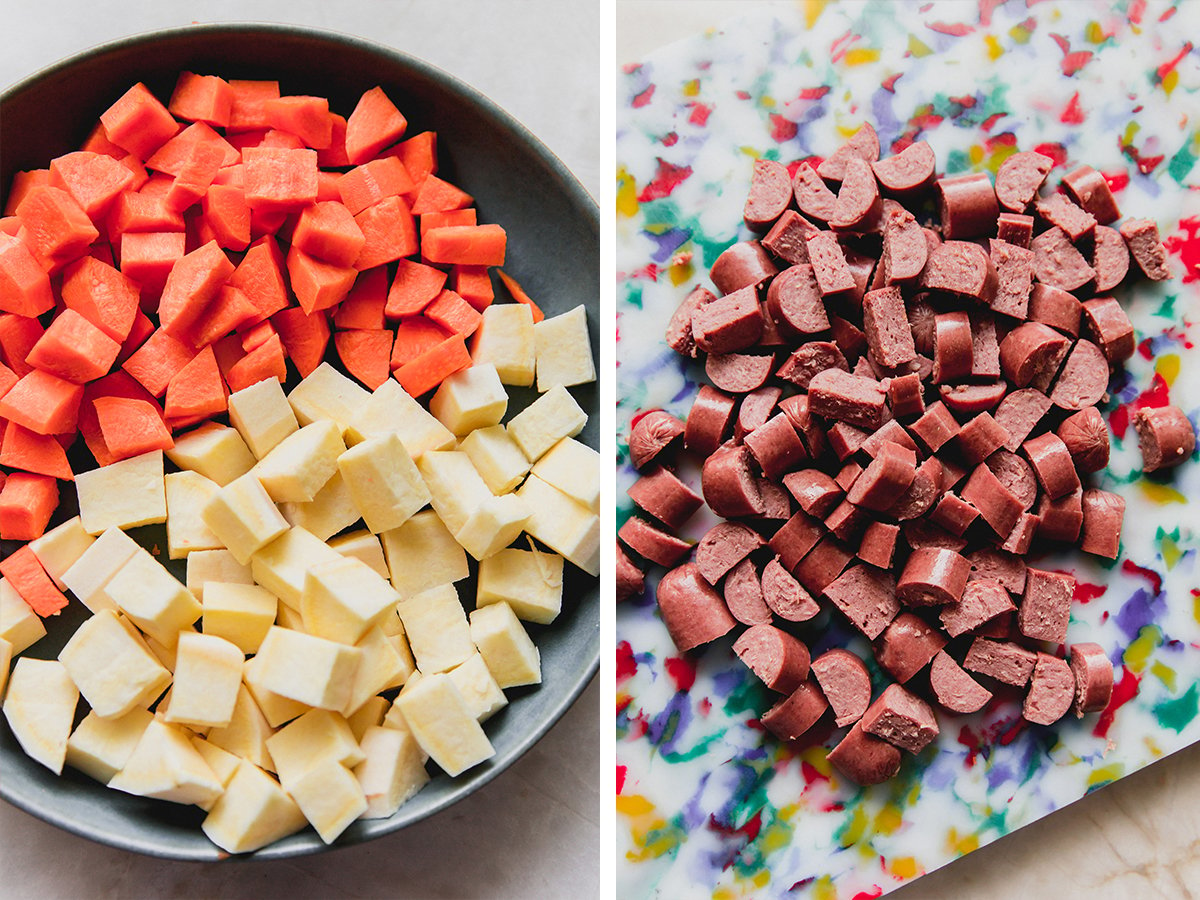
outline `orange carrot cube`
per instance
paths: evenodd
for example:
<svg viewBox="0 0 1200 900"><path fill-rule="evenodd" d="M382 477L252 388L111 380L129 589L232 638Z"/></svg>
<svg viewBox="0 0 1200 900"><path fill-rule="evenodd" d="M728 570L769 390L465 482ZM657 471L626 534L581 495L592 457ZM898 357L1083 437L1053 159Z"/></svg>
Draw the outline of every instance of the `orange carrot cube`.
<svg viewBox="0 0 1200 900"><path fill-rule="evenodd" d="M0 539L23 541L31 541L42 535L58 503L59 495L57 481L52 477L35 473L13 472L6 479L0 492Z"/></svg>
<svg viewBox="0 0 1200 900"><path fill-rule="evenodd" d="M132 87L99 117L108 140L142 160L146 160L164 143L177 133L179 126L168 110L140 81Z"/></svg>
<svg viewBox="0 0 1200 900"><path fill-rule="evenodd" d="M29 364L71 382L81 383L97 379L107 373L115 361L122 345L74 309L67 308L55 318L27 356Z"/></svg>
<svg viewBox="0 0 1200 900"><path fill-rule="evenodd" d="M33 369L20 379L0 400L0 417L6 418L40 434L47 435L74 432L83 393L83 387L38 369Z"/></svg>
<svg viewBox="0 0 1200 900"><path fill-rule="evenodd" d="M32 550L26 544L6 559L0 562L0 573L34 611L43 618L57 613L67 606L68 601L65 595L55 585Z"/></svg>

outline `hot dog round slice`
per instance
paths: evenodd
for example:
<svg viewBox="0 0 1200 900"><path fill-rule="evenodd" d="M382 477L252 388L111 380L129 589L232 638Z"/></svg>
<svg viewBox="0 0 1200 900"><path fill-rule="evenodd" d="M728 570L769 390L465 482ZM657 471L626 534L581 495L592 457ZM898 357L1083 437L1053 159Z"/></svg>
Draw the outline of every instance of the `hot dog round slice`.
<svg viewBox="0 0 1200 900"><path fill-rule="evenodd" d="M893 195L905 196L918 193L927 189L933 184L936 165L935 153L926 141L915 141L898 154L875 161L872 165L875 175L884 191Z"/></svg>
<svg viewBox="0 0 1200 900"><path fill-rule="evenodd" d="M965 558L953 550L927 547L914 550L908 559L897 583L896 595L901 602L914 606L938 605L955 602L961 599L968 580L970 565Z"/></svg>
<svg viewBox="0 0 1200 900"><path fill-rule="evenodd" d="M793 195L800 211L809 218L827 222L835 215L837 200L836 195L831 191L817 171L808 165L802 164L797 169L793 177Z"/></svg>
<svg viewBox="0 0 1200 900"><path fill-rule="evenodd" d="M811 670L835 715L835 724L841 728L859 720L870 704L871 696L871 683L869 673L861 658L846 649L834 648L811 661Z"/></svg>
<svg viewBox="0 0 1200 900"><path fill-rule="evenodd" d="M809 262L806 243L807 237L819 229L794 210L786 208L760 242L771 254L789 265L805 264Z"/></svg>
<svg viewBox="0 0 1200 900"><path fill-rule="evenodd" d="M1122 282L1128 273L1130 259L1129 252L1124 239L1117 230L1103 225L1098 225L1094 231L1093 242L1092 267L1096 272L1095 289L1100 292L1110 291Z"/></svg>
<svg viewBox="0 0 1200 900"><path fill-rule="evenodd" d="M935 184L938 193L940 218L944 238L948 241L955 241L993 234L999 212L996 192L988 173L972 173L955 177L938 179Z"/></svg>
<svg viewBox="0 0 1200 900"><path fill-rule="evenodd" d="M821 718L828 706L819 688L809 679L802 683L787 697L779 701L764 713L760 719L762 725L779 739L785 741L795 740L806 732Z"/></svg>
<svg viewBox="0 0 1200 900"><path fill-rule="evenodd" d="M616 567L615 580L617 601L621 602L640 595L644 592L644 572L632 562L619 544L616 548Z"/></svg>
<svg viewBox="0 0 1200 900"><path fill-rule="evenodd" d="M676 353L693 358L697 357L697 349L692 329L692 317L698 308L716 299L715 295L705 288L697 286L685 297L671 317L666 332L666 342Z"/></svg>
<svg viewBox="0 0 1200 900"><path fill-rule="evenodd" d="M838 193L833 216L829 221L831 227L839 229L854 229L873 217L878 217L881 208L880 201L879 186L869 162L857 156L850 156L845 162L842 182Z"/></svg>
<svg viewBox="0 0 1200 900"><path fill-rule="evenodd" d="M1086 552L1110 559L1116 559L1118 554L1126 504L1124 498L1117 494L1093 488L1083 491L1081 499L1082 529L1080 548Z"/></svg>
<svg viewBox="0 0 1200 900"><path fill-rule="evenodd" d="M995 192L1000 204L1006 208L1015 212L1023 212L1036 195L1054 163L1050 157L1033 151L1022 151L1009 156L1001 165L997 171Z"/></svg>
<svg viewBox="0 0 1200 900"><path fill-rule="evenodd" d="M752 552L765 544L759 534L744 524L731 522L721 522L709 529L696 545L694 561L702 577L711 584L715 584L728 572Z"/></svg>
<svg viewBox="0 0 1200 900"><path fill-rule="evenodd" d="M877 661L897 682L904 683L908 681L927 665L930 661L946 644L946 638L937 630L913 613L901 612L887 627L879 640L875 653Z"/></svg>
<svg viewBox="0 0 1200 900"><path fill-rule="evenodd" d="M676 529L682 526L701 505L703 499L683 482L671 471L661 466L655 466L640 477L629 489L629 497L637 505L669 528Z"/></svg>
<svg viewBox="0 0 1200 900"><path fill-rule="evenodd" d="M784 165L776 161L761 158L754 161L751 184L743 212L743 220L751 231L766 232L788 206L792 197L791 177Z"/></svg>
<svg viewBox="0 0 1200 900"><path fill-rule="evenodd" d="M880 147L876 131L869 122L864 122L854 134L840 147L820 164L817 171L822 178L834 181L841 181L845 178L846 168L852 159L858 159L870 163L879 159Z"/></svg>
<svg viewBox="0 0 1200 900"><path fill-rule="evenodd" d="M799 622L806 621L814 617L820 610L820 606L792 574L786 571L778 557L765 565L762 575L762 587L764 599L770 609L781 618L788 621Z"/></svg>
<svg viewBox="0 0 1200 900"><path fill-rule="evenodd" d="M702 468L702 490L704 499L713 512L725 518L760 515L764 510L761 496L751 470L751 456L747 447L735 445L723 445L707 458Z"/></svg>
<svg viewBox="0 0 1200 900"><path fill-rule="evenodd" d="M706 373L715 386L731 393L748 393L764 385L774 366L774 356L767 354L739 353L709 354L705 362Z"/></svg>
<svg viewBox="0 0 1200 900"><path fill-rule="evenodd" d="M806 263L787 268L772 280L767 291L767 309L777 324L790 333L801 335L817 334L830 328L830 324L812 266Z"/></svg>
<svg viewBox="0 0 1200 900"><path fill-rule="evenodd" d="M1108 362L1099 347L1087 340L1079 340L1072 347L1057 377L1050 395L1052 402L1060 408L1073 411L1094 407L1106 395L1109 376Z"/></svg>
<svg viewBox="0 0 1200 900"><path fill-rule="evenodd" d="M1071 454L1061 439L1051 431L1028 440L1021 446L1021 452L1030 464L1041 487L1051 499L1056 499L1079 488L1080 482Z"/></svg>
<svg viewBox="0 0 1200 900"><path fill-rule="evenodd" d="M947 240L931 250L918 282L922 288L935 291L944 291L986 302L994 292L996 284L996 272L988 253L980 246L969 241Z"/></svg>
<svg viewBox="0 0 1200 900"><path fill-rule="evenodd" d="M684 445L687 450L702 458L711 455L725 439L732 421L736 402L733 397L708 385L701 385L686 419L684 437Z"/></svg>
<svg viewBox="0 0 1200 900"><path fill-rule="evenodd" d="M938 703L949 711L964 714L974 713L983 708L992 699L992 693L977 682L951 657L943 651L939 651L932 661L930 668L930 686Z"/></svg>
<svg viewBox="0 0 1200 900"><path fill-rule="evenodd" d="M618 538L638 555L651 562L666 566L673 566L686 556L692 549L689 543L652 525L641 517L631 516L621 527L618 532Z"/></svg>
<svg viewBox="0 0 1200 900"><path fill-rule="evenodd" d="M1179 465L1192 456L1196 446L1196 434L1190 422L1181 409L1174 405L1158 408L1144 408L1137 411L1133 420L1143 461L1143 471L1150 472Z"/></svg>
<svg viewBox="0 0 1200 900"><path fill-rule="evenodd" d="M797 638L769 624L753 625L742 633L734 643L733 651L769 689L790 695L808 678L810 655L807 646Z"/></svg>
<svg viewBox="0 0 1200 900"><path fill-rule="evenodd" d="M773 613L765 602L757 569L752 559L746 558L733 567L726 577L722 589L726 604L731 614L740 622L747 625L768 624L773 620Z"/></svg>
<svg viewBox="0 0 1200 900"><path fill-rule="evenodd" d="M1078 470L1087 473L1099 471L1107 466L1110 453L1110 440L1107 427L1099 411L1094 406L1081 410L1066 418L1059 426L1056 432L1066 446Z"/></svg>
<svg viewBox="0 0 1200 900"><path fill-rule="evenodd" d="M864 731L861 722L857 722L828 755L828 761L855 783L864 786L881 783L893 777L899 770L901 763L901 751L894 745Z"/></svg>
<svg viewBox="0 0 1200 900"><path fill-rule="evenodd" d="M745 435L768 421L775 410L782 393L781 388L769 385L748 392L742 399L738 407L734 430L734 442L741 442Z"/></svg>
<svg viewBox="0 0 1200 900"><path fill-rule="evenodd" d="M935 713L925 701L898 684L890 684L866 712L859 724L866 732L882 738L900 748L914 754L918 753L937 737L939 730Z"/></svg>
<svg viewBox="0 0 1200 900"><path fill-rule="evenodd" d="M659 583L656 594L660 615L677 649L684 652L716 639L727 633L737 624L719 593L702 578L694 563L686 563L664 574Z"/></svg>
<svg viewBox="0 0 1200 900"><path fill-rule="evenodd" d="M1069 663L1075 679L1074 709L1077 717L1082 717L1085 713L1101 711L1106 708L1111 698L1113 687L1113 666L1101 646L1094 643L1084 642L1072 645L1069 649Z"/></svg>
<svg viewBox="0 0 1200 900"><path fill-rule="evenodd" d="M1034 253L1034 274L1039 281L1070 291L1077 290L1092 281L1096 275L1095 271L1071 241L1070 237L1060 227L1054 226L1041 233L1031 241L1031 249Z"/></svg>
<svg viewBox="0 0 1200 900"><path fill-rule="evenodd" d="M1120 211L1107 181L1103 175L1089 165L1080 165L1062 177L1062 186L1070 197L1081 207L1095 217L1098 223L1106 225L1120 218Z"/></svg>
<svg viewBox="0 0 1200 900"><path fill-rule="evenodd" d="M943 606L939 614L942 625L948 635L953 638L975 631L1000 616L1015 610L1015 606L1003 584L987 576L968 581L960 601ZM1022 586L1025 574L1022 570Z"/></svg>
<svg viewBox="0 0 1200 900"><path fill-rule="evenodd" d="M1113 297L1097 297L1082 303L1082 323L1087 334L1102 350L1109 362L1115 366L1132 356L1135 348L1135 336L1133 327L1127 313Z"/></svg>
<svg viewBox="0 0 1200 900"><path fill-rule="evenodd" d="M1023 717L1034 724L1049 725L1059 720L1072 706L1076 691L1076 679L1067 661L1039 651L1023 707Z"/></svg>

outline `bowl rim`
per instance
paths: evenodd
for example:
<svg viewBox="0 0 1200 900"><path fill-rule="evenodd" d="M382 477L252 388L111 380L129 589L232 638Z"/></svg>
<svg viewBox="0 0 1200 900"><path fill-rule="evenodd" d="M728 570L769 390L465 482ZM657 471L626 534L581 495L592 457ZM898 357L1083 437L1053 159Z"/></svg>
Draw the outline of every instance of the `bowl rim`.
<svg viewBox="0 0 1200 900"><path fill-rule="evenodd" d="M105 831L102 826L78 822L53 807L47 809L38 803L36 793L21 791L18 779L0 779L0 798L32 816L71 833L111 847L153 857L191 862L282 859L341 849L389 835L433 817L487 785L529 752L577 701L599 672L600 648L598 621L594 652L547 716L511 747L501 761L490 764L465 783L456 786L428 808L405 817L403 804L391 818L370 821L389 825L365 833L347 832L331 845L274 843L250 853L228 854L211 842L204 853L177 852L157 844L147 845L124 834ZM284 34L353 47L356 51L387 57L441 84L488 113L540 156L574 204L584 207L598 237L600 223L598 202L563 161L521 122L472 85L457 76L406 51L344 32L304 25L255 21L233 22L208 22L138 32L90 46L45 66L0 90L0 107L47 78L58 75L91 58L132 47L199 34ZM598 585L603 594L603 578Z"/></svg>

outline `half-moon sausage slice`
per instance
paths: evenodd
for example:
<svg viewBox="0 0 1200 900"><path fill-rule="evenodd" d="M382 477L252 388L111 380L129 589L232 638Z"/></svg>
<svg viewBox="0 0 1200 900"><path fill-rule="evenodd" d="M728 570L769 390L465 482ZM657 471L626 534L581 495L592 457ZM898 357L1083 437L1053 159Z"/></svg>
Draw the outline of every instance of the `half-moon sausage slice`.
<svg viewBox="0 0 1200 900"><path fill-rule="evenodd" d="M761 496L751 470L751 456L747 447L736 445L723 445L707 458L702 468L702 491L705 500L714 513L725 518L762 515L764 509Z"/></svg>
<svg viewBox="0 0 1200 900"><path fill-rule="evenodd" d="M935 153L926 141L915 141L898 154L878 160L872 164L876 177L885 192L895 195L906 195L919 193L932 185L934 179L936 164Z"/></svg>
<svg viewBox="0 0 1200 900"><path fill-rule="evenodd" d="M946 637L918 616L908 612L901 612L887 627L880 639L876 651L876 657L880 665L900 683L907 682L926 666L930 661L946 644Z"/></svg>
<svg viewBox="0 0 1200 900"><path fill-rule="evenodd" d="M834 181L841 181L845 176L846 166L851 159L857 158L870 163L879 159L880 147L878 137L872 125L865 121L854 134L840 147L820 164L817 171L822 178Z"/></svg>
<svg viewBox="0 0 1200 900"><path fill-rule="evenodd" d="M1050 398L1055 405L1063 409L1075 411L1095 406L1104 396L1108 387L1109 370L1107 360L1099 347L1087 340L1078 340L1071 349L1051 391Z"/></svg>
<svg viewBox="0 0 1200 900"><path fill-rule="evenodd" d="M977 682L951 657L943 651L939 651L932 661L930 669L930 684L937 702L948 711L964 714L976 713L991 700L993 694Z"/></svg>
<svg viewBox="0 0 1200 900"><path fill-rule="evenodd" d="M682 653L723 636L734 628L737 623L730 613L722 597L701 577L694 563L686 563L664 574L657 587L657 601L661 617L675 645Z"/></svg>
<svg viewBox="0 0 1200 900"><path fill-rule="evenodd" d="M1075 678L1076 686L1074 708L1077 716L1082 717L1085 713L1103 710L1110 702L1113 686L1113 666L1101 646L1090 642L1073 644L1069 649L1070 666Z"/></svg>
<svg viewBox="0 0 1200 900"><path fill-rule="evenodd" d="M1059 720L1072 706L1076 692L1076 679L1066 660L1039 651L1031 678L1030 686L1023 705L1023 717L1034 724L1050 725Z"/></svg>
<svg viewBox="0 0 1200 900"><path fill-rule="evenodd" d="M1050 157L1033 151L1022 151L1009 156L997 170L995 191L1000 204L1006 208L1015 212L1023 212L1036 195L1054 163Z"/></svg>
<svg viewBox="0 0 1200 900"><path fill-rule="evenodd" d="M734 643L733 651L769 689L790 695L809 677L810 655L807 646L797 638L769 624L753 625L742 633Z"/></svg>
<svg viewBox="0 0 1200 900"><path fill-rule="evenodd" d="M811 661L811 670L835 714L835 724L841 728L859 720L870 704L871 696L871 684L869 672L861 659L851 651L841 648L833 648Z"/></svg>
<svg viewBox="0 0 1200 900"><path fill-rule="evenodd" d="M901 751L894 745L864 731L861 722L855 723L847 734L828 754L828 761L855 783L865 786L884 782L893 777L899 770L901 763Z"/></svg>
<svg viewBox="0 0 1200 900"><path fill-rule="evenodd" d="M799 685L789 696L777 702L760 717L761 724L779 739L785 741L795 740L811 728L821 717L828 706L818 686L809 680Z"/></svg>
<svg viewBox="0 0 1200 900"><path fill-rule="evenodd" d="M773 618L773 613L765 602L757 569L752 559L746 558L737 564L728 574L723 585L723 595L730 612L738 621L746 625L769 624Z"/></svg>
<svg viewBox="0 0 1200 900"><path fill-rule="evenodd" d="M764 567L762 578L762 588L765 601L770 609L782 619L795 622L807 621L819 613L820 607L807 590L785 569L777 556Z"/></svg>
<svg viewBox="0 0 1200 900"><path fill-rule="evenodd" d="M788 206L792 198L791 177L785 166L777 161L759 158L753 164L751 184L743 212L744 222L751 231L766 232Z"/></svg>
<svg viewBox="0 0 1200 900"><path fill-rule="evenodd" d="M914 754L921 752L940 733L935 714L926 702L899 684L890 684L866 712L859 723L865 732L882 738L902 749Z"/></svg>
<svg viewBox="0 0 1200 900"><path fill-rule="evenodd" d="M720 522L708 530L696 546L694 559L701 576L714 585L735 566L755 550L764 545L761 535L742 523Z"/></svg>
<svg viewBox="0 0 1200 900"><path fill-rule="evenodd" d="M837 200L836 196L815 169L803 163L797 169L793 177L793 193L799 210L806 216L826 223L835 215Z"/></svg>
<svg viewBox="0 0 1200 900"><path fill-rule="evenodd" d="M722 294L729 294L744 288L758 288L777 274L778 268L758 241L746 241L733 244L718 256L710 269L710 279Z"/></svg>

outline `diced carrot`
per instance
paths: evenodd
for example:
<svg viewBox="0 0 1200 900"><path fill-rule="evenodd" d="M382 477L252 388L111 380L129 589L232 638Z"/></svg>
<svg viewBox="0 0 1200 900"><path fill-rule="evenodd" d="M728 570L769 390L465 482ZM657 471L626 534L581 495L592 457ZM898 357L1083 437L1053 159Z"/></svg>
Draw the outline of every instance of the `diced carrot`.
<svg viewBox="0 0 1200 900"><path fill-rule="evenodd" d="M431 229L422 240L422 254L434 263L495 266L504 264L506 245L506 231L496 223L472 226L452 226Z"/></svg>
<svg viewBox="0 0 1200 900"><path fill-rule="evenodd" d="M174 181L174 176L168 174L155 172L147 180L138 190L139 193L163 198L164 200Z"/></svg>
<svg viewBox="0 0 1200 900"><path fill-rule="evenodd" d="M341 202L342 198L338 186L341 177L341 173L323 170L318 171L318 189L317 202L329 201L334 200Z"/></svg>
<svg viewBox="0 0 1200 900"><path fill-rule="evenodd" d="M95 406L97 400L108 397L114 397L142 401L148 404L161 420L163 412L154 397L125 371L117 370L85 386L84 397L80 407L78 429L88 447L100 467L117 461L106 445Z"/></svg>
<svg viewBox="0 0 1200 900"><path fill-rule="evenodd" d="M15 372L6 365L0 362L0 397L4 396L19 379Z"/></svg>
<svg viewBox="0 0 1200 900"><path fill-rule="evenodd" d="M430 212L420 215L420 223L419 227L420 237L423 241L426 232L433 228L461 225L477 225L477 210L471 206L467 208Z"/></svg>
<svg viewBox="0 0 1200 900"><path fill-rule="evenodd" d="M278 81L250 80L238 80L230 79L229 83L232 94L232 106L227 131L231 133L267 128L268 124L265 108L266 101L280 97Z"/></svg>
<svg viewBox="0 0 1200 900"><path fill-rule="evenodd" d="M482 320L482 315L454 291L447 289L442 291L423 311L426 316L451 332L467 337L474 333Z"/></svg>
<svg viewBox="0 0 1200 900"><path fill-rule="evenodd" d="M81 150L103 154L118 160L130 156L129 152L109 141L102 124L98 119L91 131L80 146Z"/></svg>
<svg viewBox="0 0 1200 900"><path fill-rule="evenodd" d="M284 259L274 238L267 236L258 240L249 248L227 283L242 290L257 308L258 312L255 321L262 321L288 306L288 294L283 274Z"/></svg>
<svg viewBox="0 0 1200 900"><path fill-rule="evenodd" d="M199 352L195 358L171 378L166 393L164 413L169 421L211 416L225 411L227 407L225 388L212 347L208 346Z"/></svg>
<svg viewBox="0 0 1200 900"><path fill-rule="evenodd" d="M410 361L397 368L393 373L397 380L411 396L418 397L434 389L448 376L471 365L471 360L462 335L454 335Z"/></svg>
<svg viewBox="0 0 1200 900"><path fill-rule="evenodd" d="M246 249L250 241L250 210L245 201L244 192L240 186L220 185L214 183L204 195L201 202L202 218L208 227L218 245L223 248L238 251Z"/></svg>
<svg viewBox="0 0 1200 900"><path fill-rule="evenodd" d="M186 237L182 231L174 232L140 232L123 234L120 241L121 272L140 284L144 289L143 294L156 294L162 290L175 263L185 255Z"/></svg>
<svg viewBox="0 0 1200 900"><path fill-rule="evenodd" d="M34 540L42 535L58 503L59 495L57 480L52 477L28 472L13 472L6 479L0 492L0 539L24 541Z"/></svg>
<svg viewBox="0 0 1200 900"><path fill-rule="evenodd" d="M27 356L28 364L71 382L81 383L97 379L108 372L120 351L119 343L74 309L66 308L55 318Z"/></svg>
<svg viewBox="0 0 1200 900"><path fill-rule="evenodd" d="M390 360L394 338L392 331L388 329L375 329L371 330L353 329L334 333L334 342L339 356L348 373L359 380L370 390L374 390L387 381L390 376Z"/></svg>
<svg viewBox="0 0 1200 900"><path fill-rule="evenodd" d="M384 312L388 288L386 267L380 266L359 273L351 290L344 301L340 304L334 316L334 324L338 329L378 329L386 327Z"/></svg>
<svg viewBox="0 0 1200 900"><path fill-rule="evenodd" d="M528 295L517 281L502 270L498 269L497 273L514 300L520 303L530 306L534 323L544 320L544 314L538 305Z"/></svg>
<svg viewBox="0 0 1200 900"><path fill-rule="evenodd" d="M236 268L214 240L203 246L185 255L175 263L164 287L158 309L161 327L174 337L184 339L210 304L220 288Z"/></svg>
<svg viewBox="0 0 1200 900"><path fill-rule="evenodd" d="M166 203L168 208L181 211L187 210L205 196L223 163L222 149L212 143L198 142L190 148L189 154L166 196Z"/></svg>
<svg viewBox="0 0 1200 900"><path fill-rule="evenodd" d="M203 122L213 126L225 127L229 124L233 101L233 92L228 82L218 76L197 74L186 71L180 73L168 104L168 110L177 118L193 122Z"/></svg>
<svg viewBox="0 0 1200 900"><path fill-rule="evenodd" d="M28 317L35 317L54 307L55 302L49 278L29 248L20 240L6 233L0 233L0 310Z"/></svg>
<svg viewBox="0 0 1200 900"><path fill-rule="evenodd" d="M371 159L381 151L402 138L408 122L380 87L376 86L363 94L348 119L345 142L347 156L351 164L358 165Z"/></svg>
<svg viewBox="0 0 1200 900"><path fill-rule="evenodd" d="M18 377L22 377L33 369L26 361L29 352L45 331L36 318L10 314L0 314L0 358Z"/></svg>
<svg viewBox="0 0 1200 900"><path fill-rule="evenodd" d="M0 464L9 468L50 476L59 479L70 481L75 480L64 449L54 436L38 434L10 421L5 428L0 449Z"/></svg>
<svg viewBox="0 0 1200 900"><path fill-rule="evenodd" d="M247 351L243 349L240 337L236 334L229 334L211 344L217 364L223 378L228 382L228 376L231 369L246 356Z"/></svg>
<svg viewBox="0 0 1200 900"><path fill-rule="evenodd" d="M129 171L132 177L129 187L130 190L139 190L148 180L150 176L144 165L133 156L128 153L117 161Z"/></svg>
<svg viewBox="0 0 1200 900"><path fill-rule="evenodd" d="M328 148L318 149L318 162L323 167L341 167L351 165L345 149L345 140L347 121L343 116L331 112L331 138Z"/></svg>
<svg viewBox="0 0 1200 900"><path fill-rule="evenodd" d="M284 209L297 209L315 201L317 196L317 152L309 149L283 149L268 147L254 147L243 150L243 173L246 201L251 208Z"/></svg>
<svg viewBox="0 0 1200 900"><path fill-rule="evenodd" d="M35 187L42 186L50 186L50 174L48 169L37 169L26 171L19 171L13 176L3 210L3 216L13 216L24 197Z"/></svg>
<svg viewBox="0 0 1200 900"><path fill-rule="evenodd" d="M24 226L22 221L15 216L10 216L0 217L0 233L16 238Z"/></svg>
<svg viewBox="0 0 1200 900"><path fill-rule="evenodd" d="M146 160L163 144L177 133L179 126L168 110L140 81L132 87L100 116L108 140L142 160Z"/></svg>
<svg viewBox="0 0 1200 900"><path fill-rule="evenodd" d="M320 312L310 315L295 306L283 310L272 316L271 321L279 335L287 355L297 367L301 377L305 377L319 366L325 354L330 337L330 330L325 314Z"/></svg>
<svg viewBox="0 0 1200 900"><path fill-rule="evenodd" d="M481 312L494 301L494 289L486 266L455 265L451 268L449 286L474 308Z"/></svg>
<svg viewBox="0 0 1200 900"><path fill-rule="evenodd" d="M414 192L421 187L428 176L437 173L436 132L428 131L418 134L402 142L384 154L386 156L395 155L402 161L414 184Z"/></svg>
<svg viewBox="0 0 1200 900"><path fill-rule="evenodd" d="M287 254L287 266L291 288L304 312L310 314L336 305L348 294L357 273L353 268L338 266L315 259L293 245Z"/></svg>
<svg viewBox="0 0 1200 900"><path fill-rule="evenodd" d="M144 400L109 396L96 398L94 408L105 444L114 462L154 450L166 450L173 447L173 438L156 406Z"/></svg>
<svg viewBox="0 0 1200 900"><path fill-rule="evenodd" d="M427 213L459 209L472 205L474 201L472 196L459 188L431 173L423 181L412 204L412 210L415 215L423 215Z"/></svg>
<svg viewBox="0 0 1200 900"><path fill-rule="evenodd" d="M282 382L287 378L286 361L280 336L273 333L262 343L251 350L230 368L227 375L227 382L231 391L241 390L263 380L274 378Z"/></svg>
<svg viewBox="0 0 1200 900"><path fill-rule="evenodd" d="M189 340L195 348L203 347L232 332L240 326L256 318L259 312L243 291L226 283L219 290L206 315L194 325Z"/></svg>
<svg viewBox="0 0 1200 900"><path fill-rule="evenodd" d="M398 262L396 274L388 293L385 315L390 319L402 318L418 314L437 296L445 284L447 273L439 269L406 259L402 259Z"/></svg>
<svg viewBox="0 0 1200 900"><path fill-rule="evenodd" d="M242 327L238 332L243 350L248 353L277 333L270 321L263 321L252 325Z"/></svg>
<svg viewBox="0 0 1200 900"><path fill-rule="evenodd" d="M270 129L262 128L235 133L231 132L226 132L226 140L237 150L241 153L248 147L259 147Z"/></svg>
<svg viewBox="0 0 1200 900"><path fill-rule="evenodd" d="M66 307L80 314L114 341L123 342L128 336L138 310L139 290L137 283L112 266L89 256L76 261L65 269L61 292Z"/></svg>
<svg viewBox="0 0 1200 900"><path fill-rule="evenodd" d="M128 336L122 344L121 351L117 358L116 364L120 366L155 332L154 324L140 308L135 311L135 317Z"/></svg>
<svg viewBox="0 0 1200 900"><path fill-rule="evenodd" d="M264 107L269 127L291 133L301 139L305 145L313 149L325 149L331 145L333 124L327 98L311 96L283 96L265 101Z"/></svg>
<svg viewBox="0 0 1200 900"><path fill-rule="evenodd" d="M287 242L287 227L292 214L289 210L279 209L251 208L250 215L250 223L251 241L257 241L269 236Z"/></svg>
<svg viewBox="0 0 1200 900"><path fill-rule="evenodd" d="M338 201L316 202L301 212L292 236L292 245L315 259L343 268L351 266L361 251L365 240L362 231L347 207Z"/></svg>
<svg viewBox="0 0 1200 900"><path fill-rule="evenodd" d="M401 320L396 326L392 357L390 363L391 368L395 369L417 358L422 354L451 337L452 333L437 323L423 315Z"/></svg>
<svg viewBox="0 0 1200 900"><path fill-rule="evenodd" d="M85 254L90 244L100 236L98 231L79 204L64 190L48 185L34 188L27 193L17 210L17 215L28 228L27 246L47 271L53 271Z"/></svg>
<svg viewBox="0 0 1200 900"><path fill-rule="evenodd" d="M302 139L289 132L273 128L266 131L257 147L262 148L293 149L291 150L305 149L306 145Z"/></svg>
<svg viewBox="0 0 1200 900"><path fill-rule="evenodd" d="M239 188L244 190L243 166L240 160L240 153L239 156L239 162L233 165L225 166L218 170L217 176L214 179L214 184L219 185L226 185Z"/></svg>
<svg viewBox="0 0 1200 900"><path fill-rule="evenodd" d="M116 199L107 221L107 228L110 239L117 243L121 235L128 232L182 232L184 228L184 220L181 212L168 207L165 194L157 195L153 193L125 192Z"/></svg>
<svg viewBox="0 0 1200 900"><path fill-rule="evenodd" d="M50 162L50 184L68 192L93 223L99 223L107 213L115 199L131 185L134 179L133 173L118 161L106 155L84 151L76 151L56 158Z"/></svg>
<svg viewBox="0 0 1200 900"><path fill-rule="evenodd" d="M83 387L34 368L19 380L0 400L0 417L6 418L40 434L49 435L74 431L83 394Z"/></svg>
<svg viewBox="0 0 1200 900"><path fill-rule="evenodd" d="M339 177L338 190L345 205L355 215L389 197L401 195L415 189L412 180L400 159L393 157L384 157L360 165Z"/></svg>
<svg viewBox="0 0 1200 900"><path fill-rule="evenodd" d="M196 354L187 344L176 339L160 327L123 363L122 368L155 397L163 397L172 378L195 358Z"/></svg>
<svg viewBox="0 0 1200 900"><path fill-rule="evenodd" d="M241 156L234 146L206 123L198 122L185 128L167 142L145 161L145 165L148 169L173 176L177 176L186 169L197 146L210 146L219 150L221 165L226 166L237 164Z"/></svg>
<svg viewBox="0 0 1200 900"><path fill-rule="evenodd" d="M58 613L68 605L68 599L56 586L30 547L26 544L0 563L0 573L25 601L35 613L44 618Z"/></svg>
<svg viewBox="0 0 1200 900"><path fill-rule="evenodd" d="M355 268L361 270L373 268L416 253L419 247L414 219L404 200L398 196L388 198L358 214L355 219L364 237L364 244L353 264Z"/></svg>

